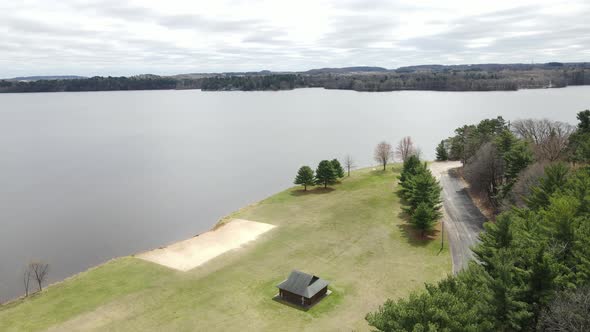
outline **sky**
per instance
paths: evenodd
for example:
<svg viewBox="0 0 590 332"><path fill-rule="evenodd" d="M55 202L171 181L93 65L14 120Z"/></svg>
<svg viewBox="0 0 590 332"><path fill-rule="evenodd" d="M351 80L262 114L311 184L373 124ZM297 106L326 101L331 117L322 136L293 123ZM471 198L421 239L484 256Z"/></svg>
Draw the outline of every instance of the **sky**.
<svg viewBox="0 0 590 332"><path fill-rule="evenodd" d="M277 71L297 71L315 68L365 65L389 68L422 64L523 63L590 61L590 1L508 0L443 0L207 0L84 0L0 0L0 77L39 75L132 75L148 73L166 75L183 73L272 70Z"/></svg>

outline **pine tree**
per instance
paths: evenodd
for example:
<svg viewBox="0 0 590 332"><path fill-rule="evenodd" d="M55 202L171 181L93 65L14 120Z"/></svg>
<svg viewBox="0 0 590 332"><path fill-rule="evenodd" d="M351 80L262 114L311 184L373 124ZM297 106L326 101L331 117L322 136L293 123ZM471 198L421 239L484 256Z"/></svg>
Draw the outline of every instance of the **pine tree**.
<svg viewBox="0 0 590 332"><path fill-rule="evenodd" d="M506 197L511 191L513 186L517 180L520 172L533 162L533 154L525 141L517 141L510 146L510 148L503 155L503 159L505 164L504 179L505 183L501 188L501 196Z"/></svg>
<svg viewBox="0 0 590 332"><path fill-rule="evenodd" d="M399 177L399 184L401 188L399 192L401 196L406 199L409 192L411 188L410 179L414 176L426 170L426 167L421 162L418 156L412 154L403 164L403 168L401 173Z"/></svg>
<svg viewBox="0 0 590 332"><path fill-rule="evenodd" d="M507 213L498 216L495 223L487 222L484 225L485 232L480 233L481 243L474 248L473 251L475 255L485 268L491 265L491 261L498 250L507 248L511 245L513 238L513 234L510 226L512 222L511 215Z"/></svg>
<svg viewBox="0 0 590 332"><path fill-rule="evenodd" d="M550 196L565 185L569 174L569 169L565 164L560 163L552 165L545 168L545 174L539 181L539 185L531 188L531 194L527 197L525 197L525 201L530 209L537 210L547 207L549 203Z"/></svg>
<svg viewBox="0 0 590 332"><path fill-rule="evenodd" d="M574 299L564 299L556 304L554 299L564 289L570 289L573 296L581 293L590 282L590 188L590 168L569 169L562 164L546 168L547 174L531 198L531 208L514 208L498 216L495 223L487 223L485 232L481 232L481 242L474 250L476 258L468 267L457 275L435 285L427 285L425 292L414 293L407 299L386 302L378 311L367 316L368 323L382 331L534 331L536 323L541 331L550 326L556 330L567 330L567 324L590 322L586 317L588 305L579 311L580 303L571 303ZM412 216L411 222L419 223L428 216L427 204L420 204ZM411 188L417 188L415 181L424 175L410 177ZM590 303L588 294L579 300Z"/></svg>
<svg viewBox="0 0 590 332"><path fill-rule="evenodd" d="M307 190L307 186L310 186L315 184L314 172L313 171L309 166L302 166L298 171L298 172L295 179L294 184L301 185L303 185L305 191Z"/></svg>
<svg viewBox="0 0 590 332"><path fill-rule="evenodd" d="M571 257L572 246L574 246L576 229L579 221L576 216L579 205L578 199L560 194L556 194L550 198L550 204L546 210L542 211L543 221L554 242L560 245L560 260L565 263L569 263L568 261Z"/></svg>
<svg viewBox="0 0 590 332"><path fill-rule="evenodd" d="M555 289L555 284L554 280L556 273L554 259L549 253L545 252L546 248L541 247L538 250L532 263L530 274L528 278L529 282L527 292L527 302L533 305L533 310L536 314L534 320L536 321L538 317L539 309L545 307L549 302Z"/></svg>
<svg viewBox="0 0 590 332"><path fill-rule="evenodd" d="M533 317L533 313L528 310L528 305L522 299L525 289L525 285L519 285L517 281L519 279L515 265L514 259L509 251L505 249L501 249L492 261L491 271L488 271L491 277L489 283L489 287L493 293L493 297L491 303L494 308L494 317L496 321L495 325L498 331L507 331L520 330L527 326L527 322Z"/></svg>
<svg viewBox="0 0 590 332"><path fill-rule="evenodd" d="M425 232L432 230L437 221L440 216L428 203L423 202L418 205L413 214L410 220L411 224L421 231L421 236L424 237Z"/></svg>
<svg viewBox="0 0 590 332"><path fill-rule="evenodd" d="M337 178L337 174L333 167L331 162L327 160L322 160L319 164L316 170L316 184L321 185L323 184L326 189L328 185L336 183Z"/></svg>
<svg viewBox="0 0 590 332"><path fill-rule="evenodd" d="M587 219L586 222L581 223L578 228L576 234L576 239L573 246L572 254L575 260L576 264L576 283L580 285L586 284L590 284L590 223Z"/></svg>
<svg viewBox="0 0 590 332"><path fill-rule="evenodd" d="M438 145L436 149L436 160L439 161L447 161L449 158L449 154L445 145L445 141L443 139Z"/></svg>
<svg viewBox="0 0 590 332"><path fill-rule="evenodd" d="M345 174L344 175L344 170L340 163L337 159L333 159L331 162L332 166L335 171L338 178L343 178Z"/></svg>
<svg viewBox="0 0 590 332"><path fill-rule="evenodd" d="M490 317L491 308L483 304L491 295L487 287L487 279L482 278L482 269L474 267L455 276L444 279L436 285L426 284L426 290L411 294L408 299L389 300L375 312L367 315L366 320L379 331L495 331L492 321L494 317Z"/></svg>
<svg viewBox="0 0 590 332"><path fill-rule="evenodd" d="M573 162L577 162L586 163L590 161L590 110L577 113L577 117L579 121L578 126L576 131L570 135L569 139L569 143L568 150L569 148L570 157Z"/></svg>
<svg viewBox="0 0 590 332"><path fill-rule="evenodd" d="M412 214L420 203L425 203L439 214L438 209L439 210L441 202L440 194L442 190L438 182L434 177L429 170L425 170L420 173L410 178L408 182L408 189L406 197L405 197L410 207L405 210L411 214Z"/></svg>
<svg viewBox="0 0 590 332"><path fill-rule="evenodd" d="M577 198L580 203L578 214L586 214L590 213L590 167L585 167L577 170L575 173L568 177L567 183L565 185L565 193L569 196Z"/></svg>

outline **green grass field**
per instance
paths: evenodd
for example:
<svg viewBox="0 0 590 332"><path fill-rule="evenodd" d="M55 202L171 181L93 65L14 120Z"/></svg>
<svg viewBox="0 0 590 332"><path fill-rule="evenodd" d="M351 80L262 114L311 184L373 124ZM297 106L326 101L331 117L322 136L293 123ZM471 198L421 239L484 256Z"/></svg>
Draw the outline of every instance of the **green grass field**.
<svg viewBox="0 0 590 332"><path fill-rule="evenodd" d="M279 226L241 249L224 254L188 272L176 271L132 257L118 258L46 289L42 293L0 307L0 331L43 330L90 330L127 331L133 330L270 331L297 331L370 330L364 318L368 312L376 309L388 298L397 298L447 275L452 269L448 250L440 251L440 239L419 240L399 216L400 210L399 198L394 194L397 172L364 169L355 172L330 191L319 189L304 194L299 188L292 188L239 211L229 216L273 224ZM308 311L302 311L271 300L277 292L275 285L287 277L293 268L316 274L329 281L332 294Z"/></svg>

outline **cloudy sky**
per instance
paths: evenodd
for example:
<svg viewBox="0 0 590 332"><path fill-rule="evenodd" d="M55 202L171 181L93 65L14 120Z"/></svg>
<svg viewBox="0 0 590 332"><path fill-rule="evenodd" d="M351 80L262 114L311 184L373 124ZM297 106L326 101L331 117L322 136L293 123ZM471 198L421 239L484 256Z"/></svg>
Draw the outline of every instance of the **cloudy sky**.
<svg viewBox="0 0 590 332"><path fill-rule="evenodd" d="M422 64L501 63L563 61L590 61L590 2L586 0L559 1L537 0L484 0L480 1L430 0L188 0L58 0L0 0L0 77L66 74L91 75L128 75L144 73L169 74L196 72L245 71L254 70L304 70L313 68L367 65L395 68L400 66Z"/></svg>

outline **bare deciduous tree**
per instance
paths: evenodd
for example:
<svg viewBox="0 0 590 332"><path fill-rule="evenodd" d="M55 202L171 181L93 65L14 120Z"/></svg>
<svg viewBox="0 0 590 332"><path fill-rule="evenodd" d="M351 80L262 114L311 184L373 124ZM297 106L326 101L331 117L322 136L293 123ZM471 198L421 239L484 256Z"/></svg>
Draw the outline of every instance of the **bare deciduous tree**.
<svg viewBox="0 0 590 332"><path fill-rule="evenodd" d="M410 136L406 136L400 140L396 148L396 157L402 161L406 161L408 157L416 153L416 149Z"/></svg>
<svg viewBox="0 0 590 332"><path fill-rule="evenodd" d="M393 155L392 145L384 141L381 141L376 147L374 153L374 157L375 161L376 161L383 165L383 170L385 170L387 164L391 159Z"/></svg>
<svg viewBox="0 0 590 332"><path fill-rule="evenodd" d="M504 164L502 158L500 158L496 148L491 142L489 142L484 144L468 162L464 167L464 175L465 179L470 185L472 189L476 192L485 194L490 203L496 205L495 198L501 185L503 184Z"/></svg>
<svg viewBox="0 0 590 332"><path fill-rule="evenodd" d="M564 331L581 332L590 330L590 315L587 314L590 312L590 286L585 286L573 291L563 291L559 292L548 308L543 311L539 319L538 328L539 331Z"/></svg>
<svg viewBox="0 0 590 332"><path fill-rule="evenodd" d="M511 191L510 195L504 203L502 208L505 210L512 209L513 205L520 207L525 207L525 197L528 197L531 193L531 189L538 184L540 179L544 176L545 172L544 171L547 164L542 162L538 162L528 166L521 174L520 174Z"/></svg>
<svg viewBox="0 0 590 332"><path fill-rule="evenodd" d="M29 295L30 283L32 275L31 263L25 269L24 273L23 274L23 280L25 291L25 297L27 297Z"/></svg>
<svg viewBox="0 0 590 332"><path fill-rule="evenodd" d="M347 171L348 176L350 176L350 173L351 169L355 168L356 166L352 157L353 156L347 155L346 156L344 160L344 164Z"/></svg>
<svg viewBox="0 0 590 332"><path fill-rule="evenodd" d="M575 129L575 127L567 123L556 121L551 121L547 119L538 120L534 119L527 119L523 120L518 120L512 123L512 128L513 132L522 138L530 142L537 161L555 161L563 157L567 148L569 136Z"/></svg>
<svg viewBox="0 0 590 332"><path fill-rule="evenodd" d="M40 292L42 289L42 283L46 280L49 270L49 265L45 263L41 262L33 262L29 264L29 268L32 272L33 277L34 277L37 282L39 290Z"/></svg>
<svg viewBox="0 0 590 332"><path fill-rule="evenodd" d="M417 156L420 159L422 159L422 151L420 147L416 147L415 146L413 155Z"/></svg>

